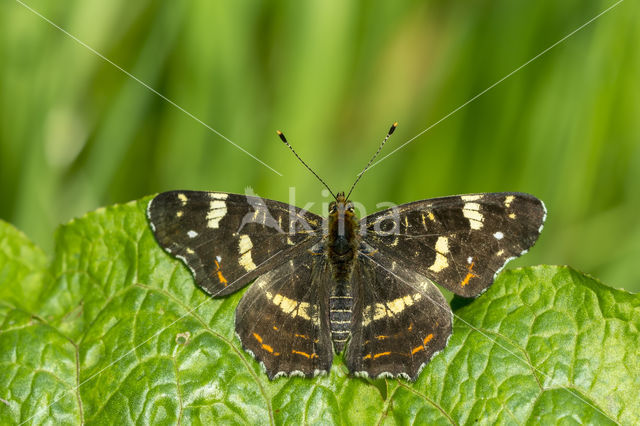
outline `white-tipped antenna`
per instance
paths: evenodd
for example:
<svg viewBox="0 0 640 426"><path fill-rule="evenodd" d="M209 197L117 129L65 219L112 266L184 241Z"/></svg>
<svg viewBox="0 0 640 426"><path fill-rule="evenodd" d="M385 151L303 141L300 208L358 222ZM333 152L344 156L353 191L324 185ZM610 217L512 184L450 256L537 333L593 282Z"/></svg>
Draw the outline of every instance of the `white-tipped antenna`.
<svg viewBox="0 0 640 426"><path fill-rule="evenodd" d="M327 188L329 192L334 198L337 202L337 198L326 183L303 161L290 144L289 144L284 135L279 129L277 133L280 138L285 145L291 150L296 157L314 176Z"/></svg>
<svg viewBox="0 0 640 426"><path fill-rule="evenodd" d="M381 143L378 149L372 157L368 163L358 176L356 180L353 184L346 198L348 200L350 195L358 182L362 176L371 165L375 158L377 157L385 143L386 143L395 130L398 124L396 121L390 128L386 136Z"/></svg>

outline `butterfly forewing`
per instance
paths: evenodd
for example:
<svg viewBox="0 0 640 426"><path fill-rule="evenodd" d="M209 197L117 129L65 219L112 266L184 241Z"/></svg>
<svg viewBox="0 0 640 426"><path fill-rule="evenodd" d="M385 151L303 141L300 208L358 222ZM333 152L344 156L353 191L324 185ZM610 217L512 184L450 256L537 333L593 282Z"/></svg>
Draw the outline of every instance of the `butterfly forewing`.
<svg viewBox="0 0 640 426"><path fill-rule="evenodd" d="M531 195L519 193L490 193L446 197L414 202L376 213L362 219L361 226L367 229L363 240L388 258L394 260L402 267L421 274L457 294L467 297L476 296L491 285L497 272L510 260L524 253L535 243L542 228L546 213L543 203Z"/></svg>
<svg viewBox="0 0 640 426"><path fill-rule="evenodd" d="M323 256L307 251L259 277L245 293L236 310L236 330L245 349L250 351L265 367L268 375L271 379L280 375L300 374L309 377L329 370L332 362L333 352L328 319L327 307L331 277L328 264Z"/></svg>
<svg viewBox="0 0 640 426"><path fill-rule="evenodd" d="M167 252L180 259L190 268L197 284L210 294L217 296L223 296L235 291L260 275L287 260L296 252L304 251L309 245L321 238L322 218L316 215L286 204L257 197L217 192L173 191L159 194L149 204L147 213L154 233L158 242Z"/></svg>
<svg viewBox="0 0 640 426"><path fill-rule="evenodd" d="M430 360L433 355L444 348L452 330L452 313L446 300L434 284L429 280L401 267L396 263L378 253L373 253L369 255L360 254L352 278L355 303L353 313L351 336L345 355L346 364L352 373L376 377L381 375L400 376L414 380L423 366Z"/></svg>

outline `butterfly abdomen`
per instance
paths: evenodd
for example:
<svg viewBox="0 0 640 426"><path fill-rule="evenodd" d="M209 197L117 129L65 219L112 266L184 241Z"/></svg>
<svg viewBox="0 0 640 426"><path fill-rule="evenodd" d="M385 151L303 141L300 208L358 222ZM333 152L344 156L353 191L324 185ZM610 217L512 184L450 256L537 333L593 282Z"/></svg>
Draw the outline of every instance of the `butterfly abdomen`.
<svg viewBox="0 0 640 426"><path fill-rule="evenodd" d="M351 294L350 286L343 284L338 284L333 290L329 300L329 305L330 327L332 339L336 353L342 352L349 337L350 331L350 326L352 314L352 306L353 302Z"/></svg>
<svg viewBox="0 0 640 426"><path fill-rule="evenodd" d="M345 241L341 243L342 238L336 238L334 244L330 244L328 248L328 256L331 267L334 283L329 300L330 328L335 350L338 354L343 350L350 333L350 325L352 313L352 302L351 288L349 284L355 263L355 257L356 251L350 245L350 243Z"/></svg>

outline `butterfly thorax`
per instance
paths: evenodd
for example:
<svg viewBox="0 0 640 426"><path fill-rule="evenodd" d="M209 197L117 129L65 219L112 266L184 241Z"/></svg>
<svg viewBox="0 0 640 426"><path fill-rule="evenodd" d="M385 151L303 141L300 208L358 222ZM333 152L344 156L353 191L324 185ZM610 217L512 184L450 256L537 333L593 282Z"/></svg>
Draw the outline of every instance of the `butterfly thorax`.
<svg viewBox="0 0 640 426"><path fill-rule="evenodd" d="M337 197L337 201L332 202L329 207L328 232L326 239L326 254L331 265L333 277L336 283L348 285L352 273L359 243L359 223L355 214L352 203L344 198L344 193L338 193Z"/></svg>
<svg viewBox="0 0 640 426"><path fill-rule="evenodd" d="M359 244L359 223L355 214L352 203L345 198L344 193L338 193L336 201L331 203L329 207L328 230L325 247L335 285L331 290L329 303L331 331L335 349L338 353L342 351L349 336L352 306L352 295L350 283Z"/></svg>

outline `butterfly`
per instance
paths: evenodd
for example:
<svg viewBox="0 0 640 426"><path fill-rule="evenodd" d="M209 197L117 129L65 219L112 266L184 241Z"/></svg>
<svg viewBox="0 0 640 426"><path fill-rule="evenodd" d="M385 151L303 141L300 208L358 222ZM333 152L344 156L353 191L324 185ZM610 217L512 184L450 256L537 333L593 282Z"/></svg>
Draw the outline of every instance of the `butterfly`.
<svg viewBox="0 0 640 426"><path fill-rule="evenodd" d="M254 281L244 294L236 309L235 328L243 348L263 364L269 378L294 375L309 377L330 371L334 355L342 353L349 372L356 376L417 378L422 368L445 347L452 332L452 310L435 283L460 296L476 297L487 289L507 262L525 253L537 240L546 217L545 205L533 195L513 192L472 194L422 200L386 209L359 219L349 196L357 181L347 195L341 192L335 195L326 218L288 204L255 196L218 192L172 191L159 194L149 202L147 213L151 228L160 246L190 269L196 284L213 297L227 296ZM281 138L306 167L310 169L297 155L282 133L278 132ZM395 122L377 152L396 128Z"/></svg>

